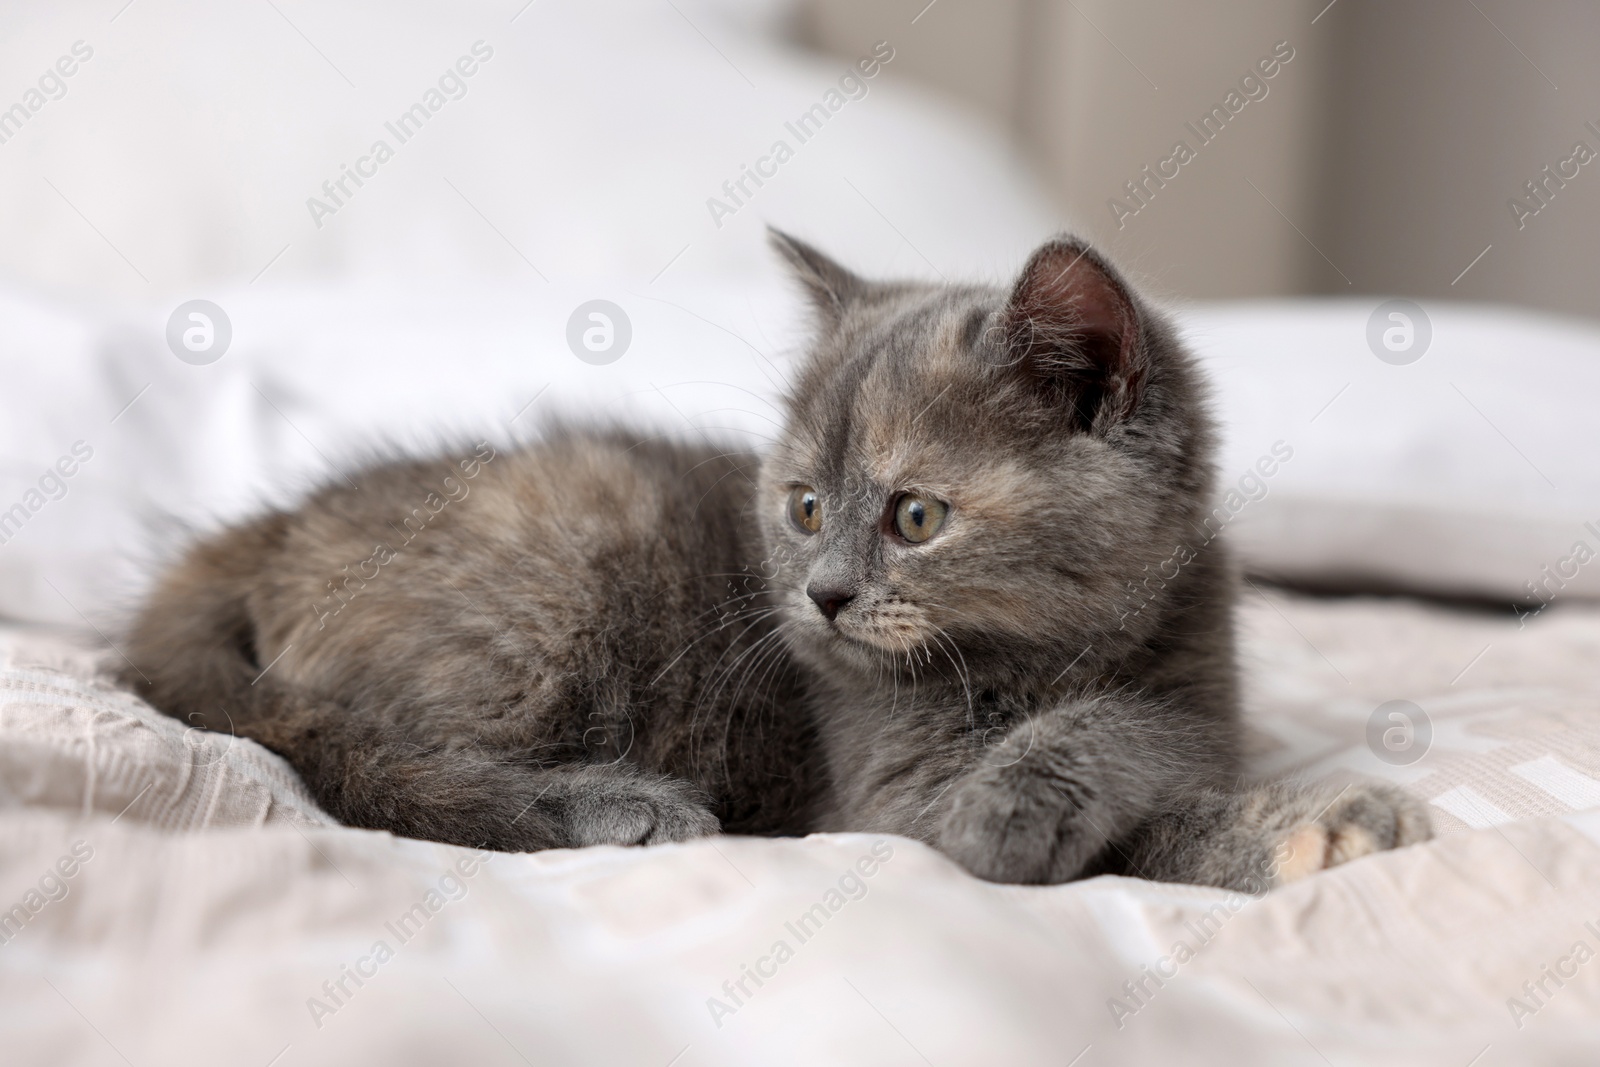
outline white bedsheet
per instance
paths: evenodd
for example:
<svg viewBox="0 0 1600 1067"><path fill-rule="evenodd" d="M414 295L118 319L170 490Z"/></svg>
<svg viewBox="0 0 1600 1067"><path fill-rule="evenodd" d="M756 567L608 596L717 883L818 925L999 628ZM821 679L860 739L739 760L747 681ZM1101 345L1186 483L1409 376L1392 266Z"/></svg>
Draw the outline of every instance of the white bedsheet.
<svg viewBox="0 0 1600 1067"><path fill-rule="evenodd" d="M485 1064L893 1064L1298 1063L1463 1064L1591 1063L1600 1031L1600 844L1600 734L1593 669L1600 611L1563 606L1527 624L1383 600L1324 601L1252 592L1243 612L1255 768L1383 775L1433 801L1438 840L1362 860L1254 900L1213 890L1107 877L1050 889L994 886L972 879L926 847L901 838L830 834L797 841L723 838L649 849L603 848L476 860L471 852L328 825L276 758L247 742L193 735L96 679L97 657L38 630L5 632L0 648L0 905L39 903L0 943L0 1018L8 1063ZM1382 701L1412 699L1432 726L1428 751L1408 767L1379 762L1364 740L1368 717ZM69 878L40 885L76 847L93 853Z"/></svg>

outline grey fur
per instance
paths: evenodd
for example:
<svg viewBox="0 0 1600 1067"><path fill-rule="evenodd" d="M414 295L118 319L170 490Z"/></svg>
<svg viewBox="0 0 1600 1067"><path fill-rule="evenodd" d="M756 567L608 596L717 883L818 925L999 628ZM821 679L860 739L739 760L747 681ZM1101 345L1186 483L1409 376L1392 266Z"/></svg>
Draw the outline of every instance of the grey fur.
<svg viewBox="0 0 1600 1067"><path fill-rule="evenodd" d="M293 512L273 513L202 542L163 578L131 630L129 655L149 679L129 678L160 709L213 729L234 729L287 756L330 812L350 823L456 843L518 849L674 840L715 832L889 831L927 840L985 879L1049 884L1105 870L1247 888L1428 836L1425 812L1401 792L1364 785L1339 795L1281 784L1237 788L1239 736L1229 561L1202 527L1212 504L1212 433L1196 372L1172 330L1093 250L1065 239L1039 249L1011 290L866 282L795 239L773 234L817 311L816 339L788 399L789 419L765 458L607 431L556 429L525 450L376 466L359 476L360 490L330 485ZM943 528L917 545L894 534L891 512L910 489L949 504ZM815 534L789 521L793 487L812 486L823 510Z"/></svg>
<svg viewBox="0 0 1600 1067"><path fill-rule="evenodd" d="M778 642L760 583L743 566L761 555L743 512L755 458L705 447L557 429L535 448L499 456L487 445L474 454L376 467L359 474L359 488L331 484L291 513L272 513L199 544L163 579L133 629L127 653L149 679L129 678L153 704L192 723L256 738L291 761L329 812L349 823L460 844L515 850L684 839L726 829L752 833L797 832L807 826L809 726L787 710L799 702L793 671L780 664L757 687L737 673Z"/></svg>

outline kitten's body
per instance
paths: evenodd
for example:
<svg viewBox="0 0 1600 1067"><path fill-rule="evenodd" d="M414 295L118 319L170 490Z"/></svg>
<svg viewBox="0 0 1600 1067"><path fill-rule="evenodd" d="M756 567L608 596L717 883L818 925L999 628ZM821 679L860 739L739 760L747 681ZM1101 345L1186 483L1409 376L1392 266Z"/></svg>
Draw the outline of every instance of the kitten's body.
<svg viewBox="0 0 1600 1067"><path fill-rule="evenodd" d="M678 838L704 832L796 833L808 826L811 737L788 663L775 661L775 622L748 567L762 557L747 510L753 456L610 434L557 432L530 450L497 454L489 447L439 460L378 466L359 473L359 488L334 482L293 512L271 514L198 546L167 578L127 650L151 681L134 680L155 705L201 726L255 738L289 758L330 812L345 822L456 843L519 850Z"/></svg>
<svg viewBox="0 0 1600 1067"><path fill-rule="evenodd" d="M1040 249L1012 291L866 283L796 241L777 239L819 309L818 339L794 386L784 433L762 462L704 447L569 431L492 460L392 464L198 546L161 584L130 637L142 692L167 712L255 738L289 758L336 817L409 835L510 849L666 840L715 831L887 830L928 840L985 878L1051 883L1105 870L1250 888L1428 834L1419 806L1393 791L1365 785L1341 794L1277 786L1238 789L1238 723L1228 562L1202 526L1211 504L1211 432L1192 365L1167 326L1092 252L1062 241Z"/></svg>

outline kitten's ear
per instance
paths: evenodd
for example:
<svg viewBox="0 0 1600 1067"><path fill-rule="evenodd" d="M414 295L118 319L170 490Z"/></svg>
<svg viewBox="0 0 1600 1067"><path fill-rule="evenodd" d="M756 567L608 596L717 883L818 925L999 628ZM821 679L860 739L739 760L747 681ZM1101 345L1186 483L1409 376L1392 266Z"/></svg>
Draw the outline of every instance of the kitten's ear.
<svg viewBox="0 0 1600 1067"><path fill-rule="evenodd" d="M822 320L829 326L836 325L847 307L868 288L868 283L809 244L769 226L768 235L771 245L789 265L793 274L804 286Z"/></svg>
<svg viewBox="0 0 1600 1067"><path fill-rule="evenodd" d="M1012 291L1003 319L1006 359L1055 397L1070 404L1083 429L1102 427L1134 411L1147 374L1139 313L1124 281L1086 244L1065 236L1049 242L1033 254Z"/></svg>

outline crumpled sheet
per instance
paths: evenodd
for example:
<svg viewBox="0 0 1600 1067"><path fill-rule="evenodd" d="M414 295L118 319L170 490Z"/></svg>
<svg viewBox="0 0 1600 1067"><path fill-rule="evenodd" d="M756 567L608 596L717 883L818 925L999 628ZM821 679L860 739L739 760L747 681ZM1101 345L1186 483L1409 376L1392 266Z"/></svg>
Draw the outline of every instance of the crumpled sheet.
<svg viewBox="0 0 1600 1067"><path fill-rule="evenodd" d="M110 657L35 629L0 636L0 909L0 1030L5 1064L352 1064L1056 1064L1593 1064L1600 1043L1600 809L1593 664L1600 610L1560 606L1519 630L1516 620L1379 600L1324 601L1251 591L1242 612L1255 766L1266 772L1381 774L1432 800L1440 836L1429 844L1367 858L1260 897L1108 877L1050 888L990 886L908 839L850 834L791 840L716 838L679 845L492 856L331 825L279 760L246 741L189 733L103 681ZM1369 715L1389 699L1411 699L1430 721L1428 751L1409 766L1379 761L1365 741Z"/></svg>

